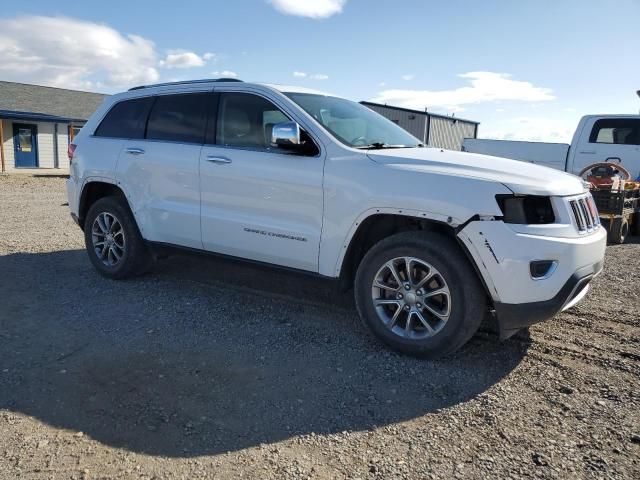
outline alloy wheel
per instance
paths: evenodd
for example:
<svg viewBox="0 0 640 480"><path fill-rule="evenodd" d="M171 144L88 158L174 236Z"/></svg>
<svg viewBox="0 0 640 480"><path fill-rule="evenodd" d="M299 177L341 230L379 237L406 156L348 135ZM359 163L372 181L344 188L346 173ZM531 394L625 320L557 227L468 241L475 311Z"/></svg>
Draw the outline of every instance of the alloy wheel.
<svg viewBox="0 0 640 480"><path fill-rule="evenodd" d="M92 225L92 244L97 257L101 260L104 265L111 267L118 265L124 255L126 247L126 242L124 230L121 223L117 217L111 213L107 212L103 212L98 214Z"/></svg>
<svg viewBox="0 0 640 480"><path fill-rule="evenodd" d="M451 295L448 284L440 272L426 261L413 257L397 257L387 262L379 269L374 278L371 291L374 306L379 318L389 330L401 337L409 339L422 339L434 336L444 327L451 314Z"/></svg>

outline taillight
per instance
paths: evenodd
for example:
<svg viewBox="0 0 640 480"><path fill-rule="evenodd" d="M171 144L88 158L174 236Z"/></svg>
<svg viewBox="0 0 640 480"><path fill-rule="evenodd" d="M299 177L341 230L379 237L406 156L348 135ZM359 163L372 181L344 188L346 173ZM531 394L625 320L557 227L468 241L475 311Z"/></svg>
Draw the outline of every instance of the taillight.
<svg viewBox="0 0 640 480"><path fill-rule="evenodd" d="M68 147L68 154L69 162L71 163L73 160L74 154L76 149L76 145L74 144L69 144Z"/></svg>

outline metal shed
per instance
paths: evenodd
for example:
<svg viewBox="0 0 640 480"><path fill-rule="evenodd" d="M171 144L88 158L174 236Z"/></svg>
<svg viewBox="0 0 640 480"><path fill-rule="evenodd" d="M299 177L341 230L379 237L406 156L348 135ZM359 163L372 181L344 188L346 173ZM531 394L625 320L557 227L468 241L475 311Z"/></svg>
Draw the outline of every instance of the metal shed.
<svg viewBox="0 0 640 480"><path fill-rule="evenodd" d="M462 143L465 138L477 138L479 122L446 115L435 114L424 111L416 110L364 101L360 104L362 104L387 118L406 130L429 146L460 151L462 147Z"/></svg>

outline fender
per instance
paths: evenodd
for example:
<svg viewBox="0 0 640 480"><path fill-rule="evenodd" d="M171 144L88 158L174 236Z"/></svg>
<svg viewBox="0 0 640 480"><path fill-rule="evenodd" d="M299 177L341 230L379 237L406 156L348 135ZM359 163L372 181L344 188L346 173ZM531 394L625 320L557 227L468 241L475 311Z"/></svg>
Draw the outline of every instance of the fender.
<svg viewBox="0 0 640 480"><path fill-rule="evenodd" d="M83 203L87 189L87 186L92 183L103 183L112 185L118 187L122 191L136 222L142 234L142 231L135 206L132 203L130 199L131 197L126 188L125 185L111 177L95 176L90 176L83 179L78 200L78 210Z"/></svg>
<svg viewBox="0 0 640 480"><path fill-rule="evenodd" d="M332 272L321 272L322 274L334 277L339 277L343 266L343 262L351 242L359 227L366 219L376 215L387 214L428 220L440 223L455 229L464 222L462 220L451 216L424 210L405 209L386 207L374 207L364 211L358 216L349 229L342 243L342 247L336 260L334 268Z"/></svg>

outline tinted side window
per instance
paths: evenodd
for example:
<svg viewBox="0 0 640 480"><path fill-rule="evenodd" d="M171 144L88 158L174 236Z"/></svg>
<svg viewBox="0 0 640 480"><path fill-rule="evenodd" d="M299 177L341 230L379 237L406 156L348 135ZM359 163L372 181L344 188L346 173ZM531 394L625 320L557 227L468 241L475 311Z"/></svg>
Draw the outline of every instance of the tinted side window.
<svg viewBox="0 0 640 480"><path fill-rule="evenodd" d="M148 139L194 143L203 143L205 132L208 107L211 97L209 93L196 93L192 94L158 96L149 116L146 137Z"/></svg>
<svg viewBox="0 0 640 480"><path fill-rule="evenodd" d="M256 95L241 93L230 93L222 95L219 106L217 128L217 143L224 145L257 148L271 148L271 131L275 123L289 121L288 117L269 101Z"/></svg>
<svg viewBox="0 0 640 480"><path fill-rule="evenodd" d="M640 145L640 120L632 119L602 119L596 121L589 139L590 143L604 143L613 144L636 145Z"/></svg>
<svg viewBox="0 0 640 480"><path fill-rule="evenodd" d="M153 101L152 97L142 98L122 101L113 106L102 121L96 130L95 135L101 137L110 137L123 138L142 139L144 136L145 125L148 111Z"/></svg>

